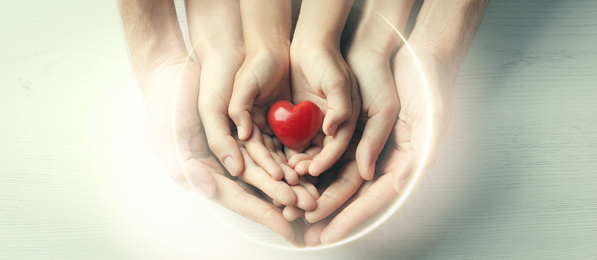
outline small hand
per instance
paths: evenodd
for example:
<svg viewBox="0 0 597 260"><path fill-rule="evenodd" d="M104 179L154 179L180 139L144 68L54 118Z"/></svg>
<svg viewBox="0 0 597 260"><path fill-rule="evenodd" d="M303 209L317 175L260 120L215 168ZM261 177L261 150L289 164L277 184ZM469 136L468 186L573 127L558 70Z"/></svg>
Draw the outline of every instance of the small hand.
<svg viewBox="0 0 597 260"><path fill-rule="evenodd" d="M291 49L291 73L293 98L294 104L307 100L311 101L320 107L324 113L324 118L321 132L314 138L310 148L304 147L298 151L305 150L310 157L307 161L309 174L317 176L332 166L347 148L352 136L357 122L360 109L360 100L356 80L337 47L319 45L311 47L300 45ZM306 158L303 154L296 158Z"/></svg>
<svg viewBox="0 0 597 260"><path fill-rule="evenodd" d="M301 164L308 166L309 175L318 176L333 165L347 148L355 128L357 122L361 104L355 77L342 56L340 49L340 41L343 29L354 1L350 0L332 0L328 1L304 0L301 5L292 43L290 49L291 75L293 102L297 104L305 100L309 100L318 105L324 114L321 135L326 135L314 138L320 142L313 142L316 153L308 156L313 158ZM301 147L297 152L309 151L308 147Z"/></svg>
<svg viewBox="0 0 597 260"><path fill-rule="evenodd" d="M271 130L267 121L267 115L269 107L278 100L290 100L290 91L288 70L289 64L287 51L282 48L272 48L276 51L268 50L261 50L257 53L248 53L243 64L240 68L236 75L234 83L233 91L228 111L231 118L237 126L238 136L240 140L246 140L256 131L260 133L255 136L257 137L261 136L261 132L268 135L273 135ZM246 148L248 153L256 163L277 180L284 178L284 172L282 168L267 151L263 142L257 142L253 141Z"/></svg>
<svg viewBox="0 0 597 260"><path fill-rule="evenodd" d="M251 136L255 124L263 134L273 135L267 121L268 110L272 104L279 100L290 100L289 69L289 53L291 22L291 5L290 1L240 0L240 14L242 18L242 25L246 54L244 61L235 76L233 90L228 110L230 117L235 123L240 140L245 140ZM262 142L252 142L252 145L246 147L253 160L277 180L282 179L284 172L281 166L266 152L266 148Z"/></svg>

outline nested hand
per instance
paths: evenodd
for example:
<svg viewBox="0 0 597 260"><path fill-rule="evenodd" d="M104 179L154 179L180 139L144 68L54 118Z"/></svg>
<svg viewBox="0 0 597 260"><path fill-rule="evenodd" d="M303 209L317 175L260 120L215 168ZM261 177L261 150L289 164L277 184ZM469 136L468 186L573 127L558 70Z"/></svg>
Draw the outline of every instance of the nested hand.
<svg viewBox="0 0 597 260"><path fill-rule="evenodd" d="M315 224L306 232L305 237L307 244L314 245L321 243L328 244L339 241L361 225L382 212L395 201L418 166L424 150L427 134L431 134L429 153L423 172L428 171L450 131L453 118L451 84L446 82L447 75L444 68L438 66L437 59L419 57L427 76L431 98L432 110L428 112L425 92L415 64L406 49L402 49L395 59L395 78L400 100L400 112L389 139L381 153L373 179L365 182L360 186L353 197L349 200L331 217ZM343 166L345 170L352 173L347 175L358 175L358 170L355 164ZM433 123L433 128L429 133L427 129L429 116ZM340 196L344 194L341 189L337 189L332 196ZM348 188L353 185L341 185Z"/></svg>
<svg viewBox="0 0 597 260"><path fill-rule="evenodd" d="M425 147L429 155L422 169L423 175L429 170L453 127L453 104L452 89L457 69L470 43L487 2L470 0L447 5L441 1L434 0L424 2L409 41L418 59L427 82L427 94L417 65L408 48L402 47L392 61L393 76L398 96L398 118L394 125L388 141L383 149L372 180L364 182L354 196L330 217L312 225L305 233L305 241L308 245L327 244L334 243L345 237L352 231L387 208L404 190L405 186L421 161Z"/></svg>
<svg viewBox="0 0 597 260"><path fill-rule="evenodd" d="M289 69L289 53L291 22L291 3L287 1L241 0L240 5L240 13L242 17L242 24L246 53L243 63L235 75L232 95L228 109L228 113L236 126L239 140L247 140L255 131L274 136L267 122L267 115L269 107L278 100L290 100ZM283 168L268 152L263 142L254 142L245 148L248 153L257 164L278 180L288 176ZM297 176L285 180L292 184L298 182Z"/></svg>
<svg viewBox="0 0 597 260"><path fill-rule="evenodd" d="M310 145L296 151L288 151L293 168L298 166L297 172L304 174L306 169L312 176L317 176L332 166L337 161L347 148L355 129L360 109L360 100L356 80L337 47L329 46L319 46L307 47L300 45L291 52L291 72L293 99L294 103L299 103L306 100L313 102L321 108L324 114L322 130L313 140Z"/></svg>

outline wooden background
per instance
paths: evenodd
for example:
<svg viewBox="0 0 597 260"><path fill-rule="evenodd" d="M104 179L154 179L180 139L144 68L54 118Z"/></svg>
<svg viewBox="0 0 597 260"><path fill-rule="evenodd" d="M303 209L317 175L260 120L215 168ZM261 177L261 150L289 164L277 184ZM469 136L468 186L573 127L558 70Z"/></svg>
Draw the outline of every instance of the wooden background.
<svg viewBox="0 0 597 260"><path fill-rule="evenodd" d="M144 109L128 59L115 1L1 1L0 13L0 259L423 259L493 259L514 258L597 259L597 0L566 1L514 0L491 1L470 51L461 69L456 86L456 127L435 168L422 182L408 201L389 221L360 240L335 248L317 251L292 251L260 245L228 229L203 207L196 196L179 188L169 180L147 142L143 127ZM250 225L244 228L254 236L269 240L269 233Z"/></svg>

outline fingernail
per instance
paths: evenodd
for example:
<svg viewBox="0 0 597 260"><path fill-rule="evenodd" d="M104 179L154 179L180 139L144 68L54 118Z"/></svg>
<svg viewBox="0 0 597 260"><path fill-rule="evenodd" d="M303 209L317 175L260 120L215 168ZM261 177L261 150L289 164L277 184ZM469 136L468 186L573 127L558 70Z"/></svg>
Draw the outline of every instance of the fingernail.
<svg viewBox="0 0 597 260"><path fill-rule="evenodd" d="M328 129L328 134L329 136L333 136L335 133L338 127L336 124L332 124Z"/></svg>
<svg viewBox="0 0 597 260"><path fill-rule="evenodd" d="M235 160L230 157L226 157L223 162L226 168L229 172L232 175L236 176L237 172L237 164Z"/></svg>
<svg viewBox="0 0 597 260"><path fill-rule="evenodd" d="M242 126L238 126L237 129L237 131L239 139L242 139L244 137L245 133L244 128Z"/></svg>
<svg viewBox="0 0 597 260"><path fill-rule="evenodd" d="M200 182L202 183L198 183L196 187L198 190L204 197L209 198L213 195L214 192L212 184Z"/></svg>
<svg viewBox="0 0 597 260"><path fill-rule="evenodd" d="M375 171L375 162L373 162L369 165L368 172L368 180L371 180L373 178Z"/></svg>

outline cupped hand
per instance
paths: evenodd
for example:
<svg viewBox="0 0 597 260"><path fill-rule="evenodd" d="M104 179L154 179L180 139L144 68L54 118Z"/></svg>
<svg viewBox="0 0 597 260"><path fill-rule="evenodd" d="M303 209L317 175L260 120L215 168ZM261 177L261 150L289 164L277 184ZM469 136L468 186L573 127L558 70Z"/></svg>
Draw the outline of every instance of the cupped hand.
<svg viewBox="0 0 597 260"><path fill-rule="evenodd" d="M251 136L245 141L238 139L237 140L241 149L246 167L238 176L238 178L257 188L270 198L275 205L280 206L295 206L304 210L312 210L315 206L315 195L305 192L301 186L297 186L299 183L298 177L294 171L286 165L285 156L281 150L281 144L277 139L265 134L261 134L259 128L254 127ZM282 167L286 176L291 176L286 178L291 180L292 184L288 183L288 181L276 180L257 164L253 158L248 152L248 148L256 143L261 144L265 144L267 153Z"/></svg>
<svg viewBox="0 0 597 260"><path fill-rule="evenodd" d="M268 110L272 104L279 100L290 100L291 96L289 80L289 54L291 23L291 5L290 1L240 0L240 13L242 20L243 35L246 49L244 61L235 76L232 95L228 109L229 116L235 123L239 139L244 140L250 137L256 125L259 132L273 136L267 121ZM257 164L278 180L282 179L285 175L281 165L268 153L264 143L260 142L254 142L245 148L248 153ZM294 182L295 177L290 183Z"/></svg>
<svg viewBox="0 0 597 260"><path fill-rule="evenodd" d="M296 151L288 151L289 155L296 154L295 158L290 158L291 161L302 162L308 169L309 174L317 176L332 166L337 161L347 148L355 129L361 107L357 84L355 77L342 56L338 47L327 44L317 44L310 47L300 43L291 47L291 77L293 100L295 104L308 100L319 106L324 114L324 118L321 132L313 138L311 144Z"/></svg>
<svg viewBox="0 0 597 260"><path fill-rule="evenodd" d="M392 25L402 31L406 25L407 19L411 10L414 0L396 1L375 0L367 2L361 13L361 17L348 42L345 54L347 61L356 77L362 102L362 109L359 123L356 127L363 132L356 151L356 162L360 175L367 180L371 180L374 174L376 161L385 144L394 125L399 111L399 101L390 62L393 56L398 49L401 42L400 37L394 32ZM382 15L391 22L392 26L388 25L383 19Z"/></svg>
<svg viewBox="0 0 597 260"><path fill-rule="evenodd" d="M149 79L150 85L146 87L148 133L150 143L175 181L185 188L196 190L201 194L219 204L247 218L264 225L287 240L292 241L295 236L293 225L284 218L281 210L276 207L255 190L247 187L244 181L236 180L228 174L208 147L207 142L197 107L199 84L200 66L196 63L190 62L186 64L182 61L156 70Z"/></svg>
<svg viewBox="0 0 597 260"><path fill-rule="evenodd" d="M247 140L257 130L257 137L263 134L274 136L267 121L267 113L272 104L279 100L290 100L289 69L288 47L281 47L263 48L256 52L248 53L242 65L236 74L232 95L228 111L231 119L235 122L240 140ZM284 176L289 177L282 168L288 165L281 165L268 153L264 143L254 141L245 148L254 161L274 178L280 181ZM289 183L294 184L298 181L297 177L286 178Z"/></svg>
<svg viewBox="0 0 597 260"><path fill-rule="evenodd" d="M453 109L452 84L454 76L452 69L434 56L425 54L423 50L416 51L427 80L430 105L431 110L428 110L426 93L417 66L407 48L402 48L393 60L394 77L400 101L399 114L389 139L381 154L373 180L364 182L352 198L330 217L312 225L305 234L305 240L308 245L329 244L339 241L347 236L354 230L382 212L390 206L404 190L406 184L417 168L428 144L428 154L422 173L428 172L453 126ZM352 175L358 174L358 168L347 164L347 171L353 171ZM428 131L429 126L433 127Z"/></svg>

